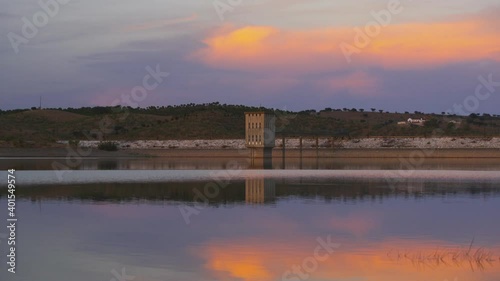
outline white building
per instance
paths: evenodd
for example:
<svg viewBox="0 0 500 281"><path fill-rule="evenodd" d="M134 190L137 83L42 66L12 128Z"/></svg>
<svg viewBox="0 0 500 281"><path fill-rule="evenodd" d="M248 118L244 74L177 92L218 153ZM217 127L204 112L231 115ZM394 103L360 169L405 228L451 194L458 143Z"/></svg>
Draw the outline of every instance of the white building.
<svg viewBox="0 0 500 281"><path fill-rule="evenodd" d="M421 119L423 118L417 119L415 119L409 118L407 121L408 124L411 125L424 126L424 125L426 121L427 120Z"/></svg>

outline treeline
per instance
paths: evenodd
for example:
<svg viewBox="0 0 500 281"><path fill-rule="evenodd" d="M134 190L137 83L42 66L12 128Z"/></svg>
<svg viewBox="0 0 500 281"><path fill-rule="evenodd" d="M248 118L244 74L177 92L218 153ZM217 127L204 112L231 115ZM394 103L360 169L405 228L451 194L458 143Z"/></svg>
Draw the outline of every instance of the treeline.
<svg viewBox="0 0 500 281"><path fill-rule="evenodd" d="M431 183L419 184L412 192L405 186L396 187L391 189L386 187L385 182L374 181L366 182L357 181L335 182L314 181L313 184L289 184L286 179L279 179L275 181L274 195L264 199L270 203L288 198L314 199L316 200L352 202L375 201L397 197L416 198L448 196L452 197L463 196L474 196L480 198L490 198L500 195L500 190L492 183L477 183L471 186L465 184L460 188L450 189L447 184L439 183ZM25 186L17 192L19 198L28 199L32 201L47 200L110 202L128 202L140 200L170 202L186 202L195 203L197 198L196 194L203 193L205 182L175 182L153 183L136 183L132 184L126 183L105 183L97 185L80 185L62 186L58 185L32 186ZM246 202L245 181L235 181L228 187L220 190L218 195L209 199L209 204L213 206ZM7 189L0 190L0 198L5 198L8 194Z"/></svg>
<svg viewBox="0 0 500 281"><path fill-rule="evenodd" d="M6 110L1 110L0 108L0 115L14 114L23 112L28 111L31 109L22 109Z"/></svg>
<svg viewBox="0 0 500 281"><path fill-rule="evenodd" d="M246 111L254 111L258 110L265 111L272 111L265 108L261 108L238 105L233 105L221 104L217 102L212 103L196 104L192 103L188 104L163 106L150 106L141 108L141 107L134 108L129 106L125 107L118 106L114 107L89 107L75 108L59 109L64 111L89 116L127 112L131 113L156 115L163 116L184 116L198 112L211 111L223 111L234 114L242 114Z"/></svg>
<svg viewBox="0 0 500 281"><path fill-rule="evenodd" d="M81 140L97 135L96 130L105 122L113 122L107 128L104 140L139 140L143 139L154 140L183 139L240 139L245 137L244 112L261 111L276 114L276 137L321 136L340 138L357 138L379 136L430 136L438 129L446 136L500 136L500 119L497 115L473 113L468 116L456 116L445 114L426 114L420 111L399 113L385 111L374 108L367 110L360 108L343 108L339 109L327 108L319 111L311 109L296 112L285 110L251 106L222 104L217 102L199 104L192 103L180 105L162 106L151 106L143 108L123 107L119 106L111 107L96 106L96 107L37 109L0 110L0 121L3 125L0 135L0 145L9 146L21 146L31 143L38 145L43 143L52 144L59 140ZM422 118L428 121L422 126L410 125L405 121L409 118ZM119 116L125 112L129 114L124 119Z"/></svg>
<svg viewBox="0 0 500 281"><path fill-rule="evenodd" d="M119 113L126 111L133 113L148 114L164 116L184 116L195 112L210 111L223 111L234 114L242 114L247 111L256 111L273 112L293 114L308 115L320 114L326 112L336 112L383 113L426 115L439 116L447 116L456 117L456 114L449 114L445 112L441 112L441 114L433 113L425 113L421 111L408 112L410 111L398 112L399 111L392 112L381 109L371 108L366 110L362 108L336 108L327 107L321 110L309 109L298 111L293 111L251 106L223 104L216 102L206 103L197 104L193 103L177 105L140 107L120 106L100 106L75 108L71 107L67 108L43 108L46 110L56 110L74 113L88 116L92 116ZM458 116L461 117L467 117L471 123L478 121L491 120L500 118L500 115L485 113L480 114L476 113L472 113L468 116ZM38 106L27 109L0 110L0 115L7 114L13 114L33 110L39 110Z"/></svg>

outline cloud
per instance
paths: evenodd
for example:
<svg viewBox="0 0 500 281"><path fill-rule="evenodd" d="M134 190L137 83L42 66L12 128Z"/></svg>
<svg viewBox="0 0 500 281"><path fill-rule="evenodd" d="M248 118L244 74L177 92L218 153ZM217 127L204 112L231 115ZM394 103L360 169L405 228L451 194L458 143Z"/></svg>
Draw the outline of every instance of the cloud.
<svg viewBox="0 0 500 281"><path fill-rule="evenodd" d="M193 14L193 15L187 17L170 19L162 20L150 21L145 23L134 25L130 25L124 28L125 31L130 32L140 31L154 29L182 23L186 23L190 22L195 21L199 18L197 14Z"/></svg>
<svg viewBox="0 0 500 281"><path fill-rule="evenodd" d="M89 104L93 106L111 106L116 99L120 99L123 94L130 94L131 89L129 88L121 87L113 87L113 88L102 90L92 93L87 96L91 99L88 100Z"/></svg>
<svg viewBox="0 0 500 281"><path fill-rule="evenodd" d="M381 65L387 68L411 68L441 65L468 61L493 60L500 61L500 31L490 30L484 21L466 21L462 22L427 24L407 24L390 27L378 38L360 54L359 60L375 65Z"/></svg>
<svg viewBox="0 0 500 281"><path fill-rule="evenodd" d="M372 96L376 93L379 86L379 81L374 77L364 72L358 71L343 75L339 75L331 78L321 79L316 83L319 88L327 91L328 92L340 92L344 91L350 94L360 96Z"/></svg>
<svg viewBox="0 0 500 281"><path fill-rule="evenodd" d="M382 28L380 34L372 38L367 46L357 48L359 52L352 55L352 64L348 64L339 45L345 43L356 47L354 39L357 33L353 27L347 27L299 30L280 29L272 26L247 26L239 28L227 25L215 31L203 40L205 46L191 54L189 58L214 68L253 71L275 71L304 73L343 69L351 67L380 67L388 69L405 69L426 68L456 63L486 60L500 61L500 30L490 27L500 21L489 16L483 19L478 17L444 22L394 24Z"/></svg>
<svg viewBox="0 0 500 281"><path fill-rule="evenodd" d="M229 26L224 26L204 40L206 47L193 53L190 58L216 68L251 70L277 70L285 68L292 68L298 70L305 71L320 67L315 63L319 63L323 66L320 68L326 68L332 63L321 63L323 59L332 54L335 48L334 44L324 39L333 37L328 35L329 31L287 31L268 26L250 26L233 29Z"/></svg>
<svg viewBox="0 0 500 281"><path fill-rule="evenodd" d="M251 93L258 96L264 96L270 93L280 93L288 91L296 87L304 82L297 78L275 75L269 76L252 77L238 76L234 77L228 76L224 76L215 82L225 88L242 87ZM214 84L214 81L209 82ZM198 82L194 81L193 84Z"/></svg>
<svg viewBox="0 0 500 281"><path fill-rule="evenodd" d="M376 229L379 225L378 219L372 214L360 213L358 214L352 214L346 217L337 216L333 216L329 221L329 226L336 230L342 230L352 234L358 237L364 236L372 230Z"/></svg>
<svg viewBox="0 0 500 281"><path fill-rule="evenodd" d="M496 265L483 263L483 271L479 275L470 268L467 258L453 260L453 253L464 253L468 247L437 240L414 240L410 241L397 238L372 243L364 241L343 241L339 238L332 237L332 241L341 243L340 248L329 256L327 260L318 263L318 267L307 276L312 280L349 280L360 279L396 281L401 280L415 281L420 280L444 280L459 276L464 280L496 280L500 270ZM279 280L285 271L303 263L307 257L311 257L316 246L316 237L303 237L293 238L281 235L264 239L241 239L214 241L210 241L199 247L193 248L191 252L205 260L205 267L209 275L219 280L255 280L266 281ZM498 244L482 249L496 256L500 249ZM439 252L441 260L432 259ZM441 251L443 245L447 246ZM290 277L288 280L295 280Z"/></svg>

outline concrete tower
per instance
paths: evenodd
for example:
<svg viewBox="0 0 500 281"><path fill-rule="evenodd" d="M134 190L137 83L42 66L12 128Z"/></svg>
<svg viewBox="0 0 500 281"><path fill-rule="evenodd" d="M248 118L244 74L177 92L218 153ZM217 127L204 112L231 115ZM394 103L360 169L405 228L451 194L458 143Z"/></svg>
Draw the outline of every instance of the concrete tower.
<svg viewBox="0 0 500 281"><path fill-rule="evenodd" d="M255 168L272 168L272 151L275 145L275 116L272 114L268 114L264 112L245 112L245 141L246 147L251 150L251 154L252 162L251 166ZM265 161L256 161L256 159L262 159Z"/></svg>
<svg viewBox="0 0 500 281"><path fill-rule="evenodd" d="M246 147L251 148L273 148L275 145L275 116L272 114L267 114L263 112L245 112L245 124L246 132L245 136L246 140Z"/></svg>

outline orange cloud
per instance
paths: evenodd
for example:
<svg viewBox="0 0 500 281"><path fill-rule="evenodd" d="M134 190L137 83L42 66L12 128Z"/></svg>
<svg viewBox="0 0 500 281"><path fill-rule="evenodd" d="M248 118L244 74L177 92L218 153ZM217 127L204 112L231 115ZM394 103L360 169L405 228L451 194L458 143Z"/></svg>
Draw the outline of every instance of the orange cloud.
<svg viewBox="0 0 500 281"><path fill-rule="evenodd" d="M213 242L206 245L201 249L193 249L192 252L206 259L205 268L219 280L240 280L251 281L258 280L263 281L272 280L276 280L280 268L285 269L282 265L295 264L301 261L299 255L290 255L291 250L303 252L310 248L314 249L314 245L306 245L301 241L293 241L294 243L288 244L283 241L275 243L268 241L263 242L258 240L242 240L240 241L227 241Z"/></svg>
<svg viewBox="0 0 500 281"><path fill-rule="evenodd" d="M191 58L198 60L213 67L233 69L256 69L254 70L280 69L284 67L291 67L300 71L317 68L316 64L311 67L311 63L315 63L325 64L323 60L325 56L331 55L335 49L335 45L331 42L325 43L324 39L328 38L329 31L303 31L295 32L280 30L276 28L264 26L251 26L228 31L227 27L223 28L204 40L207 47L192 54Z"/></svg>
<svg viewBox="0 0 500 281"><path fill-rule="evenodd" d="M486 27L485 22L475 21L469 21L467 22L462 22L431 24L414 24L398 25L383 31L383 35L380 36L380 40L373 40L372 44L366 48L366 52L360 54L360 60L372 61L373 64L380 64L386 67L411 67L437 65L456 62L469 61L473 61L485 59L500 60L500 30L494 31Z"/></svg>
<svg viewBox="0 0 500 281"><path fill-rule="evenodd" d="M337 76L332 78L321 80L317 82L317 86L330 92L347 91L351 94L356 95L364 96L368 96L373 95L378 87L378 80L371 76L363 72L355 72L350 74Z"/></svg>
<svg viewBox="0 0 500 281"><path fill-rule="evenodd" d="M202 41L207 45L190 56L190 58L216 68L261 71L273 71L305 73L309 72L341 69L349 66L340 47L341 42L355 46L354 40L356 33L353 27L346 27L309 30L285 30L267 26L249 26L241 28L233 28L225 26ZM381 28L380 34L372 38L367 46L358 46L359 52L352 55L352 64L363 66L379 66L387 68L404 68L427 67L452 63L490 59L500 61L500 30L491 27L499 22L495 19L485 20L473 18L461 21L448 22L395 24Z"/></svg>
<svg viewBox="0 0 500 281"><path fill-rule="evenodd" d="M208 268L218 273L224 273L219 275L219 278L225 279L224 274L225 272L229 281L235 278L246 280L272 280L272 275L258 256L253 257L251 256L244 256L235 258L229 253L222 253L214 252L213 257L207 265Z"/></svg>
<svg viewBox="0 0 500 281"><path fill-rule="evenodd" d="M495 280L500 274L499 246L492 248L482 248L483 253L475 254L476 248L467 256L467 246L451 245L442 241L411 241L392 239L393 240L377 243L371 243L356 241L344 241L339 249L333 253L324 261L319 261L317 269L311 273L309 280L340 280L354 278L370 281L374 280L396 281L405 280L409 281L430 280L453 280L458 276L463 280L475 281L484 280ZM316 245L304 241L316 242L314 237L303 237L295 240L282 236L265 239L245 239L226 241L211 242L193 251L206 260L205 266L209 274L220 280L254 280L265 281L282 280L283 273L295 265L299 265L308 257L312 256ZM490 261L486 258L482 258L480 263L475 257L483 255L489 256Z"/></svg>
<svg viewBox="0 0 500 281"><path fill-rule="evenodd" d="M90 104L91 104L95 106L108 106L112 105L115 100L125 93L130 93L131 89L129 88L112 87L104 90L101 90L91 94Z"/></svg>

